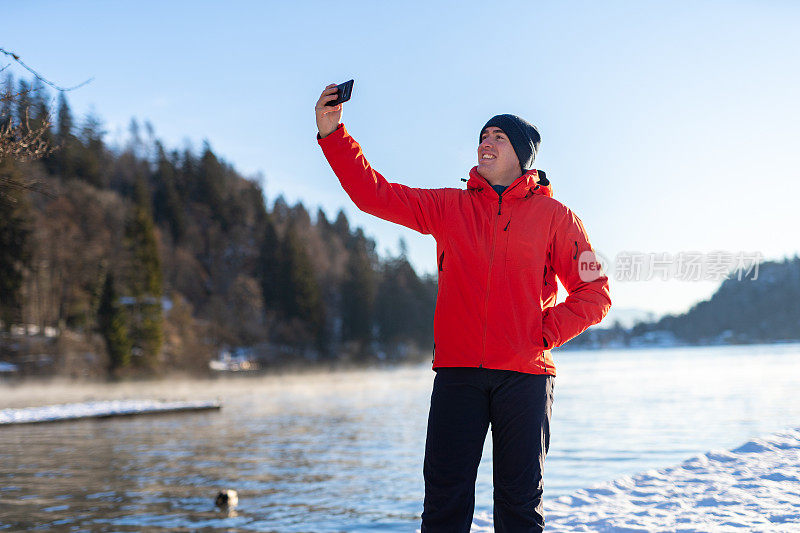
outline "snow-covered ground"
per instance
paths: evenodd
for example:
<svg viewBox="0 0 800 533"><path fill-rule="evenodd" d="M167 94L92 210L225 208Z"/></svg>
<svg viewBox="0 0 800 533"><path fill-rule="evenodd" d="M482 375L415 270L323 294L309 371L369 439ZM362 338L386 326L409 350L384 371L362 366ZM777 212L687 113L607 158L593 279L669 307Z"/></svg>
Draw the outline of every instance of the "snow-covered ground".
<svg viewBox="0 0 800 533"><path fill-rule="evenodd" d="M648 471L577 491L571 495L552 499L545 498L546 532L726 532L731 531L800 532L800 427L751 441L733 450L713 450L672 467ZM493 531L491 515L482 513L475 515L472 532Z"/></svg>
<svg viewBox="0 0 800 533"><path fill-rule="evenodd" d="M171 412L220 408L220 404L216 401L171 401L167 402L154 400L114 400L110 401L95 401L14 409L0 409L0 425L58 421L88 418Z"/></svg>

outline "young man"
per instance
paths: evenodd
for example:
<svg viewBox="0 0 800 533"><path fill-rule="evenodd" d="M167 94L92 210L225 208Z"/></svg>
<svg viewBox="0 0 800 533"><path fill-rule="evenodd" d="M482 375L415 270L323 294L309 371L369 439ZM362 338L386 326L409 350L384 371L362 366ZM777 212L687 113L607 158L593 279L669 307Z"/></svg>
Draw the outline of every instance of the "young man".
<svg viewBox="0 0 800 533"><path fill-rule="evenodd" d="M425 495L422 517L422 532L447 531L469 532L472 520L476 474L488 428L492 427L494 487L494 523L496 532L536 532L544 530L542 470L549 443L555 369L550 351L603 319L611 305L607 277L600 272L582 222L570 209L552 198L550 182L532 166L540 141L538 129L514 115L498 115L489 120L479 134L478 165L471 169L466 190L453 188L424 189L389 182L369 165L358 144L340 123L343 105L325 106L336 97L336 85L328 85L315 106L319 145L346 192L361 210L436 238L439 278L434 323L434 380L428 423L424 463ZM556 305L556 275L569 293L565 301Z"/></svg>

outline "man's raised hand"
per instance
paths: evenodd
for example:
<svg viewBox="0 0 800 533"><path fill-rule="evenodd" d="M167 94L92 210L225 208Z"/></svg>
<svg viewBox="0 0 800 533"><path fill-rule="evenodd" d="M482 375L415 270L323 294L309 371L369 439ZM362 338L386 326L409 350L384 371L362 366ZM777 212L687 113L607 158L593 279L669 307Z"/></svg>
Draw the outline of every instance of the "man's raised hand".
<svg viewBox="0 0 800 533"><path fill-rule="evenodd" d="M320 137L323 138L335 131L341 121L342 113L342 103L335 106L326 106L327 103L336 99L338 90L336 84L330 84L325 88L315 106L316 121Z"/></svg>

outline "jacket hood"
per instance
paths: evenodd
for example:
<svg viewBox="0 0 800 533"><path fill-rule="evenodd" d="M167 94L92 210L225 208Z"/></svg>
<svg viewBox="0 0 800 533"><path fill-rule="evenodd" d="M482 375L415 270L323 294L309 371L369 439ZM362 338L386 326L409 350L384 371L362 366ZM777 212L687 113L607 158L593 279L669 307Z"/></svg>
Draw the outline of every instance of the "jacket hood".
<svg viewBox="0 0 800 533"><path fill-rule="evenodd" d="M531 169L523 174L508 186L502 195L505 197L526 197L530 195L541 194L549 197L553 196L552 186L548 179L544 176L544 172L539 173L536 169ZM470 178L467 183L467 189L489 195L497 195L489 182L481 175L477 172L477 165L469 171Z"/></svg>

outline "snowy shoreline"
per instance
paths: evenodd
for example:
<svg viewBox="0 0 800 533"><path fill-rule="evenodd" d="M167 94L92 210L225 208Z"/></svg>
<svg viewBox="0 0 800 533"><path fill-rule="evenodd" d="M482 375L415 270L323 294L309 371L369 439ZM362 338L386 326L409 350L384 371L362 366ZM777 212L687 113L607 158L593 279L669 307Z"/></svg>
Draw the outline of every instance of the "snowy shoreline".
<svg viewBox="0 0 800 533"><path fill-rule="evenodd" d="M57 422L96 418L103 418L149 414L161 414L190 411L221 409L221 404L217 401L172 401L168 402L153 400L111 400L52 405L37 407L0 409L0 426L53 422Z"/></svg>
<svg viewBox="0 0 800 533"><path fill-rule="evenodd" d="M697 532L758 531L783 532L800 531L800 427L751 440L732 450L712 450L671 467L643 472L576 491L571 495L548 500L545 492L545 531L550 532ZM491 513L476 513L472 528L475 533L493 531Z"/></svg>

